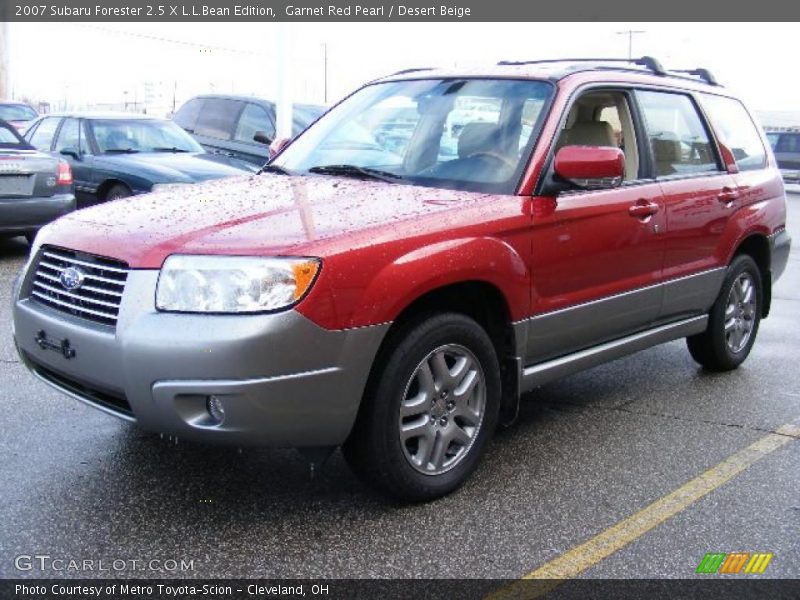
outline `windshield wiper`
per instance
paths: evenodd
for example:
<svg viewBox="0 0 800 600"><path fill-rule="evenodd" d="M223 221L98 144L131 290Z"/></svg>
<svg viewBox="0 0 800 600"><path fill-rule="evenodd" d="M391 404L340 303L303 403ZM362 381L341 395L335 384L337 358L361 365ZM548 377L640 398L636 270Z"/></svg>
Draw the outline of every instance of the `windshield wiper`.
<svg viewBox="0 0 800 600"><path fill-rule="evenodd" d="M105 150L105 153L137 153L140 151L139 150L131 148L111 148Z"/></svg>
<svg viewBox="0 0 800 600"><path fill-rule="evenodd" d="M160 152L183 153L187 153L191 151L186 149L175 147L155 147L151 149L155 152Z"/></svg>
<svg viewBox="0 0 800 600"><path fill-rule="evenodd" d="M399 175L386 171L381 170L368 167L361 167L354 165L340 164L328 165L311 167L308 171L309 173L357 177L374 179L386 182L393 183L403 178Z"/></svg>
<svg viewBox="0 0 800 600"><path fill-rule="evenodd" d="M264 164L256 173L257 175L263 173L268 172L286 175L293 175L290 171L280 166L272 164Z"/></svg>

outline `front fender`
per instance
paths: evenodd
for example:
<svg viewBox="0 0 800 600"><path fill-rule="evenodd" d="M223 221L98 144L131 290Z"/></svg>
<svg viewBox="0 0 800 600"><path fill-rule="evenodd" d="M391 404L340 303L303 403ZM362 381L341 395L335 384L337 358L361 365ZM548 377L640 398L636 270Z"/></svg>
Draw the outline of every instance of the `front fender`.
<svg viewBox="0 0 800 600"><path fill-rule="evenodd" d="M530 274L525 261L509 244L493 238L478 237L449 240L424 246L399 256L385 266L374 276L355 302L350 323L352 327L392 321L410 304L428 292L453 284L471 281L486 282L498 288L506 299L513 320L521 319L527 314L530 303Z"/></svg>
<svg viewBox="0 0 800 600"><path fill-rule="evenodd" d="M125 164L120 161L108 161L98 160L95 164L95 176L99 187L105 182L112 180L117 180L123 183L136 194L149 192L153 185L160 182L193 183L191 179L171 169L155 168L147 166Z"/></svg>

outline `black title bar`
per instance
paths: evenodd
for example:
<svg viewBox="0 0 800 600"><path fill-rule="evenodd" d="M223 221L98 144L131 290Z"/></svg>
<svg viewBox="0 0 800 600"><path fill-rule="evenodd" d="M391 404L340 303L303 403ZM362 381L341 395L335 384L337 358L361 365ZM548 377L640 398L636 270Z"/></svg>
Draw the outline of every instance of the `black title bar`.
<svg viewBox="0 0 800 600"><path fill-rule="evenodd" d="M745 599L796 600L800 595L800 580L729 578L704 575L692 579L672 580L637 579L629 580L590 579L568 580L459 580L455 579L383 580L244 580L222 579L212 580L82 579L32 579L0 580L0 597L4 600L131 600L201 599L230 600L300 599L315 600L358 600L379 598L383 600L422 598L429 600L476 600L488 598L498 600L545 598L555 600L605 600L675 600L736 600Z"/></svg>

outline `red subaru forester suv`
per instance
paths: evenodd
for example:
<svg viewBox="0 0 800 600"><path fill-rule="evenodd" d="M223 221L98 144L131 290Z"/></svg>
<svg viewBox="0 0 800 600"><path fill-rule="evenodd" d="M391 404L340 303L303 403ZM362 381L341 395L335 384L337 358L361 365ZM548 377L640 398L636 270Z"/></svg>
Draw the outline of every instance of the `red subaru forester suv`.
<svg viewBox="0 0 800 600"><path fill-rule="evenodd" d="M667 72L652 57L629 61L594 60L505 63L474 71L409 70L369 83L342 101L291 143L257 175L165 190L80 211L42 229L15 292L14 333L21 358L37 377L74 398L150 430L202 441L293 446L318 455L339 445L356 473L386 492L408 500L432 499L456 489L476 467L498 423L513 421L521 394L544 382L653 345L685 337L692 356L708 370L734 370L750 353L761 319L769 314L772 285L786 265L791 240L785 230L786 202L782 181L766 140L743 105L705 71Z"/></svg>

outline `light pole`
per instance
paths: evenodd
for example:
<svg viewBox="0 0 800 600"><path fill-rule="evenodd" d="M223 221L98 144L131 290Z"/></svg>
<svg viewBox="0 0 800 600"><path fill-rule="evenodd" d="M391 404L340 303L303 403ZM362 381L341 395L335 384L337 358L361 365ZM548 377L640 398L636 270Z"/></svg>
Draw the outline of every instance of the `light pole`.
<svg viewBox="0 0 800 600"><path fill-rule="evenodd" d="M9 22L0 22L0 99L10 98L10 82L9 69L10 67L8 58L9 54L9 43L8 39L9 33Z"/></svg>
<svg viewBox="0 0 800 600"><path fill-rule="evenodd" d="M628 35L628 59L631 60L633 55L632 50L633 35L643 34L647 31L639 30L628 30L622 31L617 32L617 35Z"/></svg>
<svg viewBox="0 0 800 600"><path fill-rule="evenodd" d="M328 104L328 43L326 42L322 44L322 64L324 87L322 96L323 100L323 104Z"/></svg>
<svg viewBox="0 0 800 600"><path fill-rule="evenodd" d="M328 91L328 47L327 43L322 43L323 51L323 65L324 97L324 104L327 105Z"/></svg>

